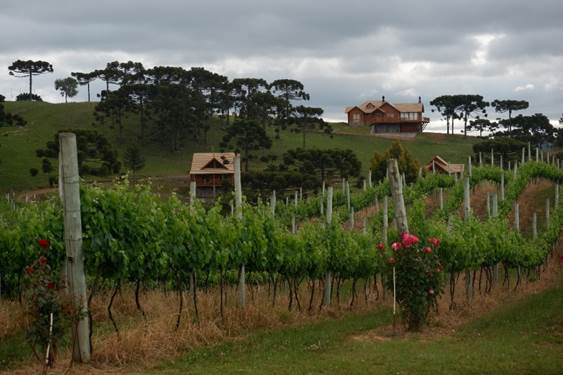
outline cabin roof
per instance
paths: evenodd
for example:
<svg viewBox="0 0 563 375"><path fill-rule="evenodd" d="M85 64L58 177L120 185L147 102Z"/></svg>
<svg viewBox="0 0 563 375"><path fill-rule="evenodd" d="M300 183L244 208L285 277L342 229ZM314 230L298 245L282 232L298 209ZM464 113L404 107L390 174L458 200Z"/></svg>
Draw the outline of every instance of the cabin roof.
<svg viewBox="0 0 563 375"><path fill-rule="evenodd" d="M425 170L432 171L432 166L434 161L435 167L442 170L447 173L463 173L465 168L464 164L450 164L444 159L438 155L435 155L425 167Z"/></svg>
<svg viewBox="0 0 563 375"><path fill-rule="evenodd" d="M396 109L400 112L417 112L421 113L425 111L422 103L393 103L386 101L369 100L364 102L359 105L347 107L345 110L346 113L350 112L352 109L356 108L360 109L363 113L371 113L383 106L386 103Z"/></svg>
<svg viewBox="0 0 563 375"><path fill-rule="evenodd" d="M234 174L234 161L235 153L231 152L220 153L215 152L211 153L193 153L192 162L190 171L190 175L199 174Z"/></svg>

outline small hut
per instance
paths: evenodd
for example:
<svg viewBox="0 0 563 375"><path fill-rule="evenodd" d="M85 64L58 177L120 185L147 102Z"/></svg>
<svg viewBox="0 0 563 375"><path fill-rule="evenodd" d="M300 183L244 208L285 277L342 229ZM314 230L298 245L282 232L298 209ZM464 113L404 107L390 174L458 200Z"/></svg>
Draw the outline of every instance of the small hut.
<svg viewBox="0 0 563 375"><path fill-rule="evenodd" d="M195 181L199 193L203 195L215 194L215 190L228 186L233 186L234 182L234 161L235 153L230 152L224 153L193 153L191 168L189 174L190 181Z"/></svg>
<svg viewBox="0 0 563 375"><path fill-rule="evenodd" d="M464 164L453 164L449 163L440 156L436 155L431 160L428 164L424 167L427 172L433 173L435 170L435 173L439 173L452 175L456 175L460 178L464 172Z"/></svg>

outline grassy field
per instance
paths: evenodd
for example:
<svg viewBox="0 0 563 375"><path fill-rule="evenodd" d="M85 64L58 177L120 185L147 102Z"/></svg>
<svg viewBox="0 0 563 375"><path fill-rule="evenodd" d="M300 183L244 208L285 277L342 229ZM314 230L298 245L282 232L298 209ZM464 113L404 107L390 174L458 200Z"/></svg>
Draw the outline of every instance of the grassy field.
<svg viewBox="0 0 563 375"><path fill-rule="evenodd" d="M60 129L79 128L93 129L93 117L94 103L75 103L61 104L14 102L7 102L6 106L7 110L21 115L30 123L27 127L19 129L5 128L0 129L0 191L21 191L48 186L48 177L42 173L32 178L28 170L33 167L40 169L40 159L35 156L35 150L44 147L46 142L53 139L54 134ZM192 152L219 150L219 142L223 133L215 123L210 132L208 144L186 140L180 152L173 152L160 144L153 142L142 147L146 158L146 166L138 175L153 176L183 175L188 173ZM369 162L375 152L383 152L393 141L370 136L366 129L351 129L343 124L334 124L335 134L332 138L320 133L307 133L307 147L353 149L361 160L363 172L367 173ZM452 162L464 162L477 138L458 136L447 136L440 134L424 134L414 139L403 143L420 163L426 162L437 153ZM117 141L117 130L106 127L97 129L106 135L117 146L120 156L128 143L134 143L138 137L138 127L135 119L131 118L125 121L124 143ZM283 131L279 139L275 139L272 149L263 153L279 155L291 148L302 147L302 135ZM257 169L263 166L258 162L253 162L250 167Z"/></svg>
<svg viewBox="0 0 563 375"><path fill-rule="evenodd" d="M506 305L470 323L451 335L434 336L416 335L391 339L361 339L366 331L390 322L391 318L388 309L365 315L348 316L340 320L324 322L303 327L253 334L243 340L195 351L184 357L151 370L148 374L377 374L562 374L563 363L563 287L527 297L524 301Z"/></svg>

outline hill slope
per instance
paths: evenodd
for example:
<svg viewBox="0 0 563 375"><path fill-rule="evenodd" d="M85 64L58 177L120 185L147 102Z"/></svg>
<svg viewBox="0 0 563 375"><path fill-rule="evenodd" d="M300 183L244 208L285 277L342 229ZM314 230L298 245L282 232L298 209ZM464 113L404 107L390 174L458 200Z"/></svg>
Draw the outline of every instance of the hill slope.
<svg viewBox="0 0 563 375"><path fill-rule="evenodd" d="M53 139L54 134L59 130L72 128L93 129L93 114L95 103L76 103L60 104L17 102L7 102L5 107L8 111L22 115L28 122L28 126L20 129L12 128L0 128L0 191L25 190L47 186L47 176L42 173L32 178L28 170L33 167L40 169L40 159L36 157L35 150L44 147L46 142ZM153 141L142 147L146 159L146 167L137 174L150 176L184 175L189 168L192 152L219 150L219 144L222 134L218 124L214 124L209 134L208 144L187 140L183 145L182 152L173 152L165 146ZM320 133L307 134L307 147L353 149L362 163L363 172L367 173L370 159L375 151L381 152L391 145L393 141L370 136L365 129L350 129L342 124L334 124L335 133L332 138ZM471 151L472 145L477 142L477 138L458 136L447 136L440 134L424 134L411 141L405 141L404 145L420 163L426 162L437 153L452 162L464 162ZM117 148L121 157L127 144L136 142L138 136L138 128L136 119L130 118L125 121L124 142L118 142L117 130L106 127L95 128L106 136ZM302 146L302 135L287 131L281 133L280 139L275 139L272 149L264 153L281 155L285 150ZM252 162L250 168L262 168L261 162Z"/></svg>

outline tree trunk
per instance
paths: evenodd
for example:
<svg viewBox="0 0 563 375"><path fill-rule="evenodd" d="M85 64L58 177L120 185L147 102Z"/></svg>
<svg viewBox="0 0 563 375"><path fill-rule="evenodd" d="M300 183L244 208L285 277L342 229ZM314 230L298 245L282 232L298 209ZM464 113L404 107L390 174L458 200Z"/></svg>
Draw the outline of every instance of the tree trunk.
<svg viewBox="0 0 563 375"><path fill-rule="evenodd" d="M89 104L91 100L90 93L90 82L88 82L87 85L88 101Z"/></svg>
<svg viewBox="0 0 563 375"><path fill-rule="evenodd" d="M29 75L29 101L32 101L32 71L30 68Z"/></svg>

